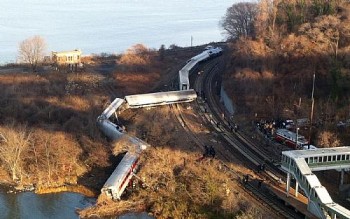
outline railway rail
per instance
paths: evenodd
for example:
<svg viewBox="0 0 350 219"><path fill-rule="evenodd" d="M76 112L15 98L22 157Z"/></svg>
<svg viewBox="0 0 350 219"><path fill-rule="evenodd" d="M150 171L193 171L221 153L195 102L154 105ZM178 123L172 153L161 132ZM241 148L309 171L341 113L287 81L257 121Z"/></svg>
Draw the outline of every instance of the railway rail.
<svg viewBox="0 0 350 219"><path fill-rule="evenodd" d="M272 158L264 152L258 149L260 148L242 133L238 132L232 133L231 126L233 122L222 117L222 112L214 95L214 79L220 71L221 59L217 58L202 64L202 71L198 74L194 74L190 77L195 77L194 84L193 86L198 93L204 95L197 100L198 115L199 115L210 124L213 130L218 133L223 142L224 140L225 152L217 151L220 157L227 161L231 159L226 152L228 151L232 154L242 154L247 160L243 161L251 169L256 170L261 164L265 164L267 166L266 170L257 174L267 183L276 183L280 178L284 177L274 163ZM299 218L303 217L292 209L288 208L285 204L280 202L268 192L264 192L249 182L244 183L242 180L245 174L239 173L232 169L223 161L221 161L224 168L231 178L237 181L240 187L252 197L261 201L269 208L277 214L286 218ZM170 106L173 110L180 124L187 132L191 138L199 147L204 148L204 142L189 129L186 123L186 118L182 114L181 106L177 105L175 106Z"/></svg>
<svg viewBox="0 0 350 219"><path fill-rule="evenodd" d="M216 133L219 139L224 142L225 152L219 151L220 155L227 161L230 161L230 157L226 152L227 150L231 154L242 154L247 160L243 162L251 169L255 169L263 164L267 166L266 170L256 175L269 183L273 183L280 179L278 170L271 160L268 154L264 154L259 148L255 146L240 132L233 133L230 129L233 121L227 120L221 116L221 110L213 93L215 88L214 82L220 70L221 63L221 58L215 58L208 61L209 58L215 57L223 51L220 48L212 51L208 50L192 58L184 68L180 72L180 90L189 90L190 85L189 80L183 77L189 74L191 70L196 69L198 64L203 61L207 61L204 65L205 69L198 74L193 74L189 77L199 78L195 82L195 88L201 93L205 94L204 101L199 99L197 107L203 120L208 122ZM252 182L247 181L242 182L243 174L232 169L222 160L223 171L227 172L231 178L237 180L242 189L252 196L257 198L268 204L264 205L278 214L286 218L300 218L299 214L276 201L269 193L255 187ZM126 173L127 177L133 172L133 168L136 162L132 161L125 161L128 163L123 167L119 168L111 178L113 185L105 184L106 188L106 194L113 193L118 199L123 191L118 189L119 181L123 183L125 182L119 179L118 183L113 183L121 173ZM110 133L112 140L125 134L121 131L115 129L119 127L108 122L108 117L102 113L98 120L102 130L108 136ZM177 105L172 107L180 124L186 130L197 145L204 147L203 141L187 127L187 123L180 106ZM138 146L147 145L140 140L134 137L130 137L133 143ZM156 94L152 94L154 99L156 99ZM135 155L134 160L137 160L138 155ZM112 107L115 111L119 107ZM128 103L132 100L125 99ZM109 86L105 89L109 91ZM164 96L166 94L159 94Z"/></svg>

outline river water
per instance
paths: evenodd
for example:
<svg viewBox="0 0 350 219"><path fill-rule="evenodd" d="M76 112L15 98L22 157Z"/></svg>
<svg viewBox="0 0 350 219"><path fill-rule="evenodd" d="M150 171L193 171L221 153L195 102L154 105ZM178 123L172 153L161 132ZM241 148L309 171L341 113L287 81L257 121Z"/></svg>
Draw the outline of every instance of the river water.
<svg viewBox="0 0 350 219"><path fill-rule="evenodd" d="M95 202L95 198L88 198L76 193L71 193L67 192L57 193L38 195L31 192L24 192L15 194L13 193L7 193L4 191L0 190L0 219L48 219L46 218L55 219L70 219L79 218L75 211L76 209L83 208L93 205Z"/></svg>
<svg viewBox="0 0 350 219"><path fill-rule="evenodd" d="M219 23L227 8L239 0L108 0L44 0L0 0L1 5L0 22L0 64L15 62L19 43L30 36L39 35L44 38L48 46L47 53L54 51L71 50L77 48L82 49L84 54L94 53L99 54L103 52L110 53L120 53L136 43L142 43L151 48L159 48L163 44L167 47L172 44L180 46L190 46L192 37L192 45L199 45L224 39Z"/></svg>

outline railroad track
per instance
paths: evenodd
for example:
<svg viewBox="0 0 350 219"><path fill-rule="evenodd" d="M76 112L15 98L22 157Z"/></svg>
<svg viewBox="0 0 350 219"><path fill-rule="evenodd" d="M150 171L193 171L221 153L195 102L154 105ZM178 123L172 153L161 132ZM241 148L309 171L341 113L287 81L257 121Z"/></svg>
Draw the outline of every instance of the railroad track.
<svg viewBox="0 0 350 219"><path fill-rule="evenodd" d="M231 161L231 159L226 152L228 151L232 154L242 154L248 161L242 161L251 169L256 170L258 166L264 163L267 165L266 171L264 171L258 174L266 183L274 183L283 176L279 170L272 161L268 154L258 149L255 143L252 143L250 139L240 132L232 133L231 129L232 121L228 120L221 116L222 114L218 102L213 95L213 85L214 77L219 73L220 57L207 62L203 66L204 71L198 71L202 73L198 75L190 75L197 78L194 82L193 86L200 95L204 94L205 98L199 97L197 101L198 114L212 126L213 131L219 133L221 140L225 142L225 152L221 151L217 151L218 155L227 161ZM294 211L278 201L267 192L263 192L250 182L243 184L242 180L244 176L242 173L238 173L232 169L223 161L221 161L231 179L237 180L240 187L252 197L259 200L259 202L263 201L265 207L267 207L274 211L278 215L288 218L300 218L301 216ZM200 148L204 149L204 144L202 140L196 136L196 134L191 131L186 124L186 119L182 114L181 109L179 105L171 106L177 119L181 125L187 132L191 138Z"/></svg>

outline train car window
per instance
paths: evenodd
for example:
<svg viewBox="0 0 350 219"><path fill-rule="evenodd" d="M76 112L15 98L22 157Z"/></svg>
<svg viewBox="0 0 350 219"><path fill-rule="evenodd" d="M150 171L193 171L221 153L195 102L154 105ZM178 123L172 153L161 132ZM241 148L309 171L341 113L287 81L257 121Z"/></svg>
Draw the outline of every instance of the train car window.
<svg viewBox="0 0 350 219"><path fill-rule="evenodd" d="M346 155L346 160L349 160L350 155Z"/></svg>
<svg viewBox="0 0 350 219"><path fill-rule="evenodd" d="M324 156L323 158L323 162L327 162L327 156Z"/></svg>
<svg viewBox="0 0 350 219"><path fill-rule="evenodd" d="M340 161L341 159L341 155L337 155L337 161Z"/></svg>
<svg viewBox="0 0 350 219"><path fill-rule="evenodd" d="M312 164L313 162L313 157L308 158L310 159L309 163Z"/></svg>
<svg viewBox="0 0 350 219"><path fill-rule="evenodd" d="M323 157L318 157L318 162L320 162L321 163L323 159Z"/></svg>
<svg viewBox="0 0 350 219"><path fill-rule="evenodd" d="M305 162L308 163L309 163L309 158L305 158Z"/></svg>
<svg viewBox="0 0 350 219"><path fill-rule="evenodd" d="M334 154L332 161L335 162L336 160L336 156Z"/></svg>
<svg viewBox="0 0 350 219"><path fill-rule="evenodd" d="M328 156L328 162L331 162L332 160L332 156Z"/></svg>
<svg viewBox="0 0 350 219"><path fill-rule="evenodd" d="M342 159L344 162L345 158L345 155L342 155Z"/></svg>

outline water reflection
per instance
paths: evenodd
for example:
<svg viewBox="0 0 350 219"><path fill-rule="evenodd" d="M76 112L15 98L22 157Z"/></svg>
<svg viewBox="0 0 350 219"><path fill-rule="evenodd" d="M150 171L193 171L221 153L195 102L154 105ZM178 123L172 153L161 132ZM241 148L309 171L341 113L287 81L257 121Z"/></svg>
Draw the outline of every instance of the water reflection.
<svg viewBox="0 0 350 219"><path fill-rule="evenodd" d="M66 192L49 194L39 195L29 192L20 193L14 194L8 194L5 192L0 190L0 219L44 219L51 218L49 219L75 218L79 218L75 211L79 208L84 208L92 205L96 202L94 198L88 198L82 195L76 193L72 193Z"/></svg>

